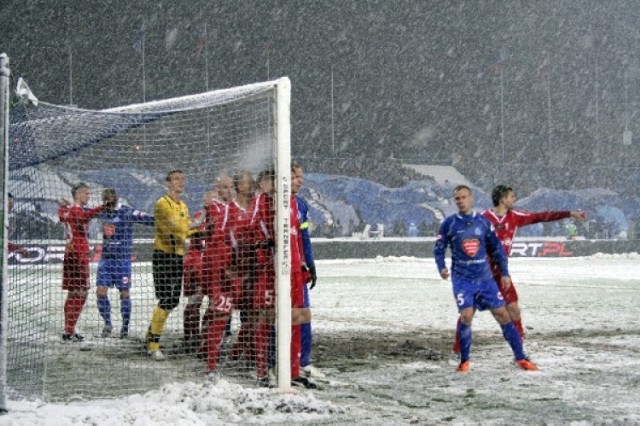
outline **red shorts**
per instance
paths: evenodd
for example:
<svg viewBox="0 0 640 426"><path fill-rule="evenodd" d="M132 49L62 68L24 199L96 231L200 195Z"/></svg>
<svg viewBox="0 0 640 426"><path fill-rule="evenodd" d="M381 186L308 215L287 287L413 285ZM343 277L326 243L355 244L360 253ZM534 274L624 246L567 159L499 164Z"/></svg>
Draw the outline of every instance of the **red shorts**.
<svg viewBox="0 0 640 426"><path fill-rule="evenodd" d="M257 270L253 290L253 305L254 309L271 309L275 308L275 270L272 263L266 264L258 265L256 269Z"/></svg>
<svg viewBox="0 0 640 426"><path fill-rule="evenodd" d="M513 282L509 288L505 289L501 281L501 274L496 274L494 273L493 277L507 305L518 302L518 295Z"/></svg>
<svg viewBox="0 0 640 426"><path fill-rule="evenodd" d="M302 270L296 271L292 270L290 275L291 279L291 304L292 308L304 308L304 291L303 287L304 283L304 278Z"/></svg>
<svg viewBox="0 0 640 426"><path fill-rule="evenodd" d="M84 253L65 253L63 264L63 276L62 289L70 291L87 291L90 287L90 283L89 278L90 274L89 267L89 263L90 259L88 254Z"/></svg>
<svg viewBox="0 0 640 426"><path fill-rule="evenodd" d="M206 252L203 261L203 272L205 284L205 293L208 297L210 301L210 305L216 312L228 314L238 307L242 294L242 279L231 265L231 250L226 246L220 245L211 250Z"/></svg>
<svg viewBox="0 0 640 426"><path fill-rule="evenodd" d="M253 310L253 303L254 283L256 279L255 274L255 270L256 269L252 268L251 272L244 271L239 278L240 279L241 295L236 307L241 310Z"/></svg>
<svg viewBox="0 0 640 426"><path fill-rule="evenodd" d="M274 308L276 300L275 281L275 269L271 266L258 268L258 275L255 283L253 295L253 305L255 309L267 309ZM291 291L290 295L292 308L304 308L304 299L303 278L302 271L292 271L290 276L291 278Z"/></svg>
<svg viewBox="0 0 640 426"><path fill-rule="evenodd" d="M188 297L204 293L203 284L204 275L203 272L203 262L201 254L197 253L192 254L190 253L184 258L183 283L184 283L183 290L183 296Z"/></svg>
<svg viewBox="0 0 640 426"><path fill-rule="evenodd" d="M219 286L210 286L208 296L214 311L226 314L230 313L239 306L242 294L242 282L240 278L231 278L224 276L218 281L222 284Z"/></svg>
<svg viewBox="0 0 640 426"><path fill-rule="evenodd" d="M231 251L225 246L219 245L206 248L202 258L202 267L204 284L203 287L203 292L211 297L213 294L214 289L219 289L223 284L225 277L224 271L230 268L231 260Z"/></svg>

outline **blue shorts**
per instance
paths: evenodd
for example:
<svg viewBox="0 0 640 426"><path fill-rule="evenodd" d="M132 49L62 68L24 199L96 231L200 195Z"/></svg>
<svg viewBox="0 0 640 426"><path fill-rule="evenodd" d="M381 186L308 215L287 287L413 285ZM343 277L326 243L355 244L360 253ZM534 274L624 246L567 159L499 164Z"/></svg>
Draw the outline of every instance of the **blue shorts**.
<svg viewBox="0 0 640 426"><path fill-rule="evenodd" d="M106 259L100 259L97 272L97 287L114 287L120 290L130 289L131 285L131 262L129 261Z"/></svg>
<svg viewBox="0 0 640 426"><path fill-rule="evenodd" d="M475 308L480 311L488 309L493 310L505 306L505 301L495 282L492 277L486 280L476 280L472 281L460 279L453 281L453 290L454 298L458 307L459 312L467 308Z"/></svg>

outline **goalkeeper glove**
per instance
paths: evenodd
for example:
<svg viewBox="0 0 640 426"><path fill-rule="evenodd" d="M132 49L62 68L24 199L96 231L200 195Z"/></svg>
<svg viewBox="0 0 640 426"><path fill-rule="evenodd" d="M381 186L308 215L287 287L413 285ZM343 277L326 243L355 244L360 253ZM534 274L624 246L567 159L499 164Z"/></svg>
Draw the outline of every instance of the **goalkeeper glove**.
<svg viewBox="0 0 640 426"><path fill-rule="evenodd" d="M315 286L317 282L317 278L315 265L310 266L310 267L303 263L302 268L302 269L305 274L304 273L304 278L305 284L307 283L311 283L309 290L312 290Z"/></svg>
<svg viewBox="0 0 640 426"><path fill-rule="evenodd" d="M313 266L309 267L309 271L311 275L311 284L309 288L309 290L311 290L316 286L317 280L316 268L315 265L311 265Z"/></svg>

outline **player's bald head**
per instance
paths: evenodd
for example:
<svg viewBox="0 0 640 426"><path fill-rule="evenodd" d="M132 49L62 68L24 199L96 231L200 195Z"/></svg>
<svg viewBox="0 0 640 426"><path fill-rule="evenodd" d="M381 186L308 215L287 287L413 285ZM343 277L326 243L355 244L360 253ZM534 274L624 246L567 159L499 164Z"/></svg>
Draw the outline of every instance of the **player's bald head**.
<svg viewBox="0 0 640 426"><path fill-rule="evenodd" d="M214 183L214 187L218 195L218 197L221 201L226 202L233 200L233 179L229 175L223 174L218 177Z"/></svg>
<svg viewBox="0 0 640 426"><path fill-rule="evenodd" d="M229 185L233 186L233 181L231 176L225 174L218 176L215 181L214 184L215 189L219 189L220 187Z"/></svg>

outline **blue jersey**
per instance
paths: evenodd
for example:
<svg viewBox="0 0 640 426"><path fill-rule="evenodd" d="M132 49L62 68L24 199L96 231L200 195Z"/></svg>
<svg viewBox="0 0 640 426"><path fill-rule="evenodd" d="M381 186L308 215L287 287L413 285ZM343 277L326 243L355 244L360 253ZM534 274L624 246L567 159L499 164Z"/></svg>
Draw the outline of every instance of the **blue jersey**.
<svg viewBox="0 0 640 426"><path fill-rule="evenodd" d="M305 264L309 267L314 266L314 260L310 237L308 227L309 226L308 221L308 206L304 199L297 195L295 197L298 207L298 214L303 248Z"/></svg>
<svg viewBox="0 0 640 426"><path fill-rule="evenodd" d="M507 258L501 244L496 235L493 227L487 218L475 211L468 215L457 213L446 218L440 226L433 254L439 271L446 267L445 262L445 255L447 247L451 247L451 272L452 280L478 281L493 280L488 258L488 254L501 268L503 276L509 276L507 265Z"/></svg>
<svg viewBox="0 0 640 426"><path fill-rule="evenodd" d="M133 224L137 223L150 226L154 226L154 217L125 205L119 205L115 210L101 213L98 217L102 220L103 242L102 258L105 259L130 261L132 255L133 235Z"/></svg>

